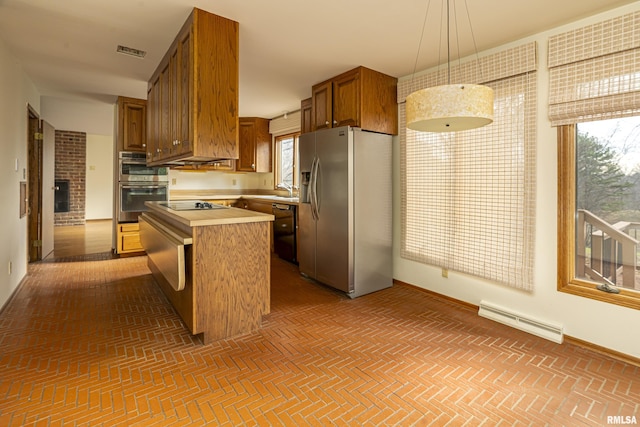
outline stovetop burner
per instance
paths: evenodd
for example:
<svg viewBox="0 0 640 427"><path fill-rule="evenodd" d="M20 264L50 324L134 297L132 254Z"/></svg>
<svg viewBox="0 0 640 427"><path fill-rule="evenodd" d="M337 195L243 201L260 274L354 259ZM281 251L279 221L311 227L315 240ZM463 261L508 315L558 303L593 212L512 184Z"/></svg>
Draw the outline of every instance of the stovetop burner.
<svg viewBox="0 0 640 427"><path fill-rule="evenodd" d="M207 202L195 202L195 208L198 209L212 209L213 207L213 205L211 203Z"/></svg>
<svg viewBox="0 0 640 427"><path fill-rule="evenodd" d="M168 207L173 210L179 211L190 210L201 210L220 209L224 209L228 207L208 202L202 201L173 201L169 202L162 202L158 204Z"/></svg>

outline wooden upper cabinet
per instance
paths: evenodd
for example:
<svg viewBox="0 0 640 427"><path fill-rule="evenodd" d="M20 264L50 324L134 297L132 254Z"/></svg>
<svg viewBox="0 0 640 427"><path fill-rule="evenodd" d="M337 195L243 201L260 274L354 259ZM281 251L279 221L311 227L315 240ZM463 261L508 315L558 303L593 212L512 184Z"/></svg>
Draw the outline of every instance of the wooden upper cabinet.
<svg viewBox="0 0 640 427"><path fill-rule="evenodd" d="M301 101L301 133L307 133L312 131L312 98L308 98Z"/></svg>
<svg viewBox="0 0 640 427"><path fill-rule="evenodd" d="M358 67L312 87L312 96L311 129L316 130L349 125L371 131L395 135L398 131L397 94L397 79L364 67Z"/></svg>
<svg viewBox="0 0 640 427"><path fill-rule="evenodd" d="M154 129L149 126L148 135L154 135L157 142L153 151L150 146L147 151L148 163L153 164L192 162L206 162L221 159L237 159L239 155L238 140L238 88L239 84L238 61L239 29L237 22L194 8L149 82L149 94L155 101L148 109L149 123L153 123Z"/></svg>
<svg viewBox="0 0 640 427"><path fill-rule="evenodd" d="M333 127L332 122L332 111L333 107L332 100L332 89L333 85L331 81L327 81L313 86L312 89L312 130L324 129Z"/></svg>
<svg viewBox="0 0 640 427"><path fill-rule="evenodd" d="M142 99L119 97L117 101L118 126L117 137L118 151L124 151L145 152L147 143L147 133L146 129L147 117L147 101Z"/></svg>
<svg viewBox="0 0 640 427"><path fill-rule="evenodd" d="M348 126L358 127L361 122L361 90L360 79L361 71L355 70L336 77L333 81L333 127Z"/></svg>
<svg viewBox="0 0 640 427"><path fill-rule="evenodd" d="M250 172L271 172L271 136L269 132L269 119L253 117L241 117L239 120L239 130L240 128L239 144L240 148L239 159L236 163L236 170Z"/></svg>

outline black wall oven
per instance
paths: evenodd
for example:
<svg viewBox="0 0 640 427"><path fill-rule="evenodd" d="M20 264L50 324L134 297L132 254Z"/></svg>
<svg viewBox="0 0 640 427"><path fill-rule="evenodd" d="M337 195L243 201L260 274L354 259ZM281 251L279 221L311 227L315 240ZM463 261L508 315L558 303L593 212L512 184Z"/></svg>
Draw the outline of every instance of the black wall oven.
<svg viewBox="0 0 640 427"><path fill-rule="evenodd" d="M118 222L137 222L140 214L147 209L144 204L147 201L169 201L168 182L168 168L147 166L145 153L129 152L119 152L119 177L117 203Z"/></svg>

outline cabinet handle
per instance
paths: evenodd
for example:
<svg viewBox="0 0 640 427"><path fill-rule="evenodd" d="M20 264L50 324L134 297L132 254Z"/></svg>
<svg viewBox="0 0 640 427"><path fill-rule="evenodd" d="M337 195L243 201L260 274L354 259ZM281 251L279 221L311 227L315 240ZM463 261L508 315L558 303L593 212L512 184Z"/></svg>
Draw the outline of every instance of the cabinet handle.
<svg viewBox="0 0 640 427"><path fill-rule="evenodd" d="M336 125L338 124L337 120L333 120L333 124Z"/></svg>
<svg viewBox="0 0 640 427"><path fill-rule="evenodd" d="M143 143L142 146L144 149L146 147L146 143Z"/></svg>
<svg viewBox="0 0 640 427"><path fill-rule="evenodd" d="M254 169L256 168L255 164L253 164L251 165L252 169L256 170Z"/></svg>
<svg viewBox="0 0 640 427"><path fill-rule="evenodd" d="M159 148L157 148L156 151L156 153L160 153L163 151Z"/></svg>
<svg viewBox="0 0 640 427"><path fill-rule="evenodd" d="M328 126L329 125L329 121L326 121L325 124L326 125Z"/></svg>

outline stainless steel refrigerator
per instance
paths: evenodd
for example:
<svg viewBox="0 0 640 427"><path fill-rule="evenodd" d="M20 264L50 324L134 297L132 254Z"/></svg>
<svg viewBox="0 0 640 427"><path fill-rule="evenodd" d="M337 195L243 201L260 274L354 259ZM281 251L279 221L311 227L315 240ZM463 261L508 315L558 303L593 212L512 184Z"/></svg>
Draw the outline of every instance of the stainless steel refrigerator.
<svg viewBox="0 0 640 427"><path fill-rule="evenodd" d="M362 130L346 126L302 134L299 141L299 181L300 185L298 257L301 274L342 291L353 298L392 286L392 136Z"/></svg>

